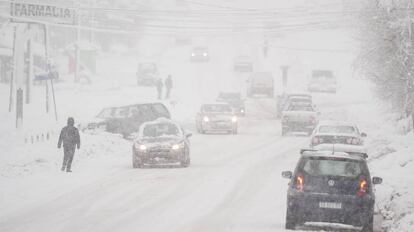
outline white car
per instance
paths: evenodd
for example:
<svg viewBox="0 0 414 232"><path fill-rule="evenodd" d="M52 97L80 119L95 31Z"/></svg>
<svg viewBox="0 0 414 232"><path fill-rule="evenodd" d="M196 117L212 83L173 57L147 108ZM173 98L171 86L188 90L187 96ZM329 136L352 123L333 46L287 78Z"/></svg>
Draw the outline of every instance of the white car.
<svg viewBox="0 0 414 232"><path fill-rule="evenodd" d="M325 144L332 145L333 149L335 147L341 147L342 151L346 151L344 149L348 147L350 149L355 149L355 147L361 147L361 152L365 151L363 145L364 147L364 138L367 136L366 133L361 133L358 128L355 124L349 122L335 121L320 121L314 130L311 136L311 142L310 147L316 149L327 145L322 145Z"/></svg>
<svg viewBox="0 0 414 232"><path fill-rule="evenodd" d="M190 143L188 139L191 135L191 133L185 133L184 129L174 121L164 118L159 118L159 119L142 124L139 130L138 135L134 140L132 151L132 163L134 168L141 168L145 165L161 165L165 164L169 165L173 164L177 164L183 167L188 167L190 164Z"/></svg>
<svg viewBox="0 0 414 232"><path fill-rule="evenodd" d="M196 125L198 133L204 134L207 132L226 132L234 134L238 134L238 118L228 103L212 103L210 104L203 104L200 109L196 117Z"/></svg>

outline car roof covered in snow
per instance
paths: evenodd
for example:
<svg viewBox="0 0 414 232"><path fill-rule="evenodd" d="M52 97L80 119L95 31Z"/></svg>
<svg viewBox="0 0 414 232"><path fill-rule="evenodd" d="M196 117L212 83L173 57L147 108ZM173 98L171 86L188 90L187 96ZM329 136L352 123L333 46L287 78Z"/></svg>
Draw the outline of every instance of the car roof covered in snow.
<svg viewBox="0 0 414 232"><path fill-rule="evenodd" d="M339 151L325 151L310 149L302 149L300 152L303 158L304 157L318 157L335 158L339 158L357 160L361 161L365 160L366 156L365 158L363 154L350 153Z"/></svg>
<svg viewBox="0 0 414 232"><path fill-rule="evenodd" d="M359 154L364 155L362 154L367 154L367 150L365 146L358 145L342 144L320 144L313 147L315 150L324 151L330 151L345 152L351 154Z"/></svg>
<svg viewBox="0 0 414 232"><path fill-rule="evenodd" d="M318 126L348 126L357 127L355 123L344 121L328 120L320 120L318 124Z"/></svg>

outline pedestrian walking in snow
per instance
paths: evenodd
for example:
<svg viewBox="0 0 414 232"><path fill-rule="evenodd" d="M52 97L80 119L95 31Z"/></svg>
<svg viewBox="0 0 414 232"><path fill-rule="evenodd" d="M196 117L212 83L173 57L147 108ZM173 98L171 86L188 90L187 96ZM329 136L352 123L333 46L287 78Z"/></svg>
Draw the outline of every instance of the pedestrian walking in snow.
<svg viewBox="0 0 414 232"><path fill-rule="evenodd" d="M80 137L78 129L74 126L74 119L70 116L67 121L67 126L63 127L62 129L59 137L58 146L59 150L61 148L63 143L64 156L61 170L64 171L71 172L71 166L73 159L75 151L75 148L79 149L80 147Z"/></svg>
<svg viewBox="0 0 414 232"><path fill-rule="evenodd" d="M170 76L169 74L165 81L166 92L165 99L169 99L170 97L170 93L173 86L173 82L171 74Z"/></svg>
<svg viewBox="0 0 414 232"><path fill-rule="evenodd" d="M161 78L159 78L156 83L157 94L158 96L158 100L161 100L162 98L163 80L162 82Z"/></svg>

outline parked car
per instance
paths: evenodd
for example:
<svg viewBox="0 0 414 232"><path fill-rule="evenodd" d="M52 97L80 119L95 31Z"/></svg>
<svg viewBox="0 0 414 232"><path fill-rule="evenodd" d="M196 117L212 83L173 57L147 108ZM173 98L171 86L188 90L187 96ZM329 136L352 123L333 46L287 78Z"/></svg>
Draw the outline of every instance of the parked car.
<svg viewBox="0 0 414 232"><path fill-rule="evenodd" d="M344 145L359 146L363 151L364 139L367 135L366 133L361 133L358 128L354 123L338 121L331 121L320 121L313 132L311 136L311 142L310 147L316 149L322 145L322 144L326 144L333 145L337 146L341 144Z"/></svg>
<svg viewBox="0 0 414 232"><path fill-rule="evenodd" d="M234 113L238 115L239 116L244 116L245 114L245 105L244 98L243 100L240 92L220 92L218 97L217 100L219 102L225 102L229 104L232 108Z"/></svg>
<svg viewBox="0 0 414 232"><path fill-rule="evenodd" d="M84 130L92 130L99 129L107 131L113 133L122 134L126 138L133 133L137 132L142 124L149 121L152 121L158 118L170 118L170 112L164 104L160 103L142 103L140 104L128 105L126 106L110 107L102 109L101 111L92 122L87 123L85 127L80 127Z"/></svg>
<svg viewBox="0 0 414 232"><path fill-rule="evenodd" d="M317 112L312 104L299 102L291 102L290 104L285 106L285 108L282 112L282 118L281 122L282 126L282 136L283 136L290 132L306 132L309 136L314 129L318 121L319 112Z"/></svg>
<svg viewBox="0 0 414 232"><path fill-rule="evenodd" d="M173 121L165 118L160 118L156 120L142 124L139 130L138 135L135 139L132 148L132 162L133 168L141 168L147 165L172 165L177 164L183 167L188 167L190 164L190 143L188 139L191 135L190 133L186 133L183 128Z"/></svg>
<svg viewBox="0 0 414 232"><path fill-rule="evenodd" d="M258 94L262 95L266 95L269 97L273 98L274 94L274 81L273 76L271 72L255 72L257 73L252 73L248 81L247 96L251 97Z"/></svg>
<svg viewBox="0 0 414 232"><path fill-rule="evenodd" d="M140 86L154 86L156 81L158 77L158 71L157 64L155 63L149 62L145 62L143 63L139 63L136 77L137 77L137 84Z"/></svg>
<svg viewBox="0 0 414 232"><path fill-rule="evenodd" d="M308 91L311 92L327 92L336 93L337 89L337 82L336 78L331 70L313 70L308 84Z"/></svg>
<svg viewBox="0 0 414 232"><path fill-rule="evenodd" d="M312 96L310 94L302 93L294 93L286 94L287 93L277 96L277 106L276 104L277 112L277 118L280 118L282 114L283 109L288 105L292 103L302 102L303 103L313 104L312 100Z"/></svg>
<svg viewBox="0 0 414 232"><path fill-rule="evenodd" d="M191 52L191 56L190 61L195 62L209 62L210 58L208 49L207 47L197 46L199 47L194 47Z"/></svg>
<svg viewBox="0 0 414 232"><path fill-rule="evenodd" d="M202 134L209 132L226 132L230 133L237 134L238 130L238 119L232 110L231 106L227 103L213 103L211 104L203 104L201 107L199 112L196 117L196 123L197 131Z"/></svg>
<svg viewBox="0 0 414 232"><path fill-rule="evenodd" d="M253 71L253 63L252 59L248 56L238 56L234 58L233 69L236 72L244 73Z"/></svg>
<svg viewBox="0 0 414 232"><path fill-rule="evenodd" d="M367 163L364 156L333 151L309 151L303 150L294 172L288 171L281 172L283 177L290 179L287 195L287 206L285 226L286 229L293 230L299 225L309 222L337 223L362 228L362 232L373 232L375 196L374 185L382 183L382 179L378 177L371 178Z"/></svg>

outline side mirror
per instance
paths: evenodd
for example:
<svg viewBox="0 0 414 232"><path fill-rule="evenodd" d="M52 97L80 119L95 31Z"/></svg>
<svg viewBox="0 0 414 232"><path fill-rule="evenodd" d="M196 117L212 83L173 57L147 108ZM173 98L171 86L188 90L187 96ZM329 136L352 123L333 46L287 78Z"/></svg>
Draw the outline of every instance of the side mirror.
<svg viewBox="0 0 414 232"><path fill-rule="evenodd" d="M381 184L382 182L382 178L378 177L374 177L372 178L372 182L375 186L377 184Z"/></svg>
<svg viewBox="0 0 414 232"><path fill-rule="evenodd" d="M293 174L292 173L291 171L283 171L282 174L283 179L284 178L291 179Z"/></svg>
<svg viewBox="0 0 414 232"><path fill-rule="evenodd" d="M367 134L363 132L362 134L361 132L361 137L365 137L363 138L367 137Z"/></svg>
<svg viewBox="0 0 414 232"><path fill-rule="evenodd" d="M192 133L188 133L187 135L186 133L186 138L188 138L192 136Z"/></svg>

